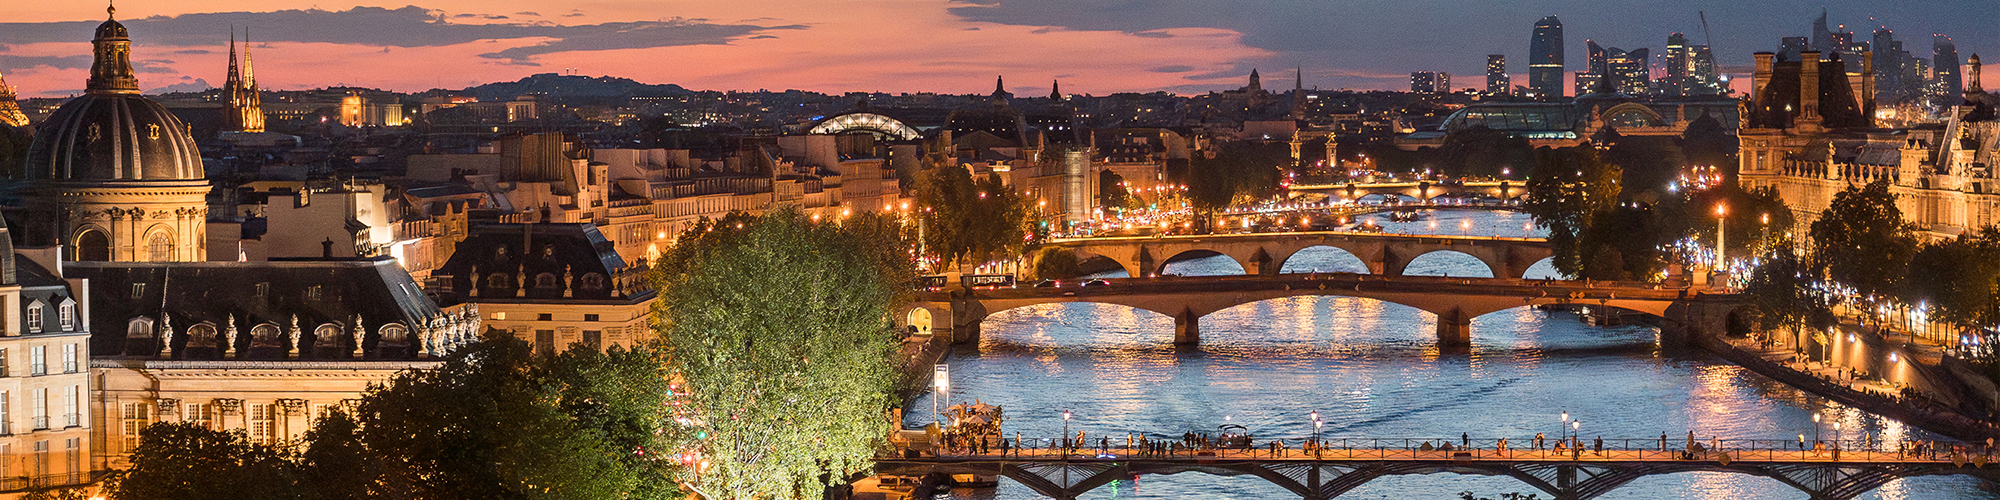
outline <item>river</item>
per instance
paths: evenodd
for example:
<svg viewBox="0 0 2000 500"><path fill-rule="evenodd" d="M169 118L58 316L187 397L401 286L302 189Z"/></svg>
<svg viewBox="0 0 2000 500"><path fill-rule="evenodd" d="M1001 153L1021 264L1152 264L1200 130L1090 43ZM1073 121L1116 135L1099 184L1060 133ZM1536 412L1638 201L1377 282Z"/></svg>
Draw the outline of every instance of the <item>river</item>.
<svg viewBox="0 0 2000 500"><path fill-rule="evenodd" d="M1523 447L1536 432L1557 436L1561 411L1579 419L1584 440L1695 435L1707 439L1793 439L1814 434L1813 413L1822 414L1824 438L1834 438L1833 422L1840 422L1845 438L1863 431L1882 439L1931 438L1927 433L1790 388L1699 351L1660 348L1654 328L1642 326L1590 327L1568 314L1517 308L1481 316L1473 321L1470 353L1440 355L1434 347L1433 317L1416 309L1373 300L1341 297L1298 297L1247 304L1203 317L1200 346L1179 348L1171 345L1172 319L1158 314L1113 305L1059 304L1003 311L984 321L979 345L956 348L949 357L952 402L980 401L1005 407L1007 435L1055 437L1063 431L1062 410L1073 412L1069 430L1122 437L1130 431L1173 440L1185 432L1212 432L1224 422L1245 425L1262 441L1282 437L1294 442L1312 435L1309 412L1321 413L1323 439L1359 438L1486 439L1505 437ZM1807 495L1771 479L1730 473L1682 473L1643 477L1598 498L1609 499L1802 499ZM1122 481L1091 491L1082 498L1277 499L1297 497L1259 478L1186 473ZM1457 499L1461 490L1492 498L1508 492L1545 494L1511 478L1448 474L1380 477L1338 498L1347 499ZM1393 232L1537 237L1522 213L1444 210L1407 224L1375 219ZM1861 499L2000 499L1963 476L1898 479ZM1484 265L1467 255L1434 253L1413 261L1408 274L1490 276ZM1342 251L1320 248L1302 252L1285 266L1286 272L1360 271L1360 262ZM1241 274L1238 264L1220 255L1169 262L1167 272L1189 275ZM949 498L1009 500L1043 498L1023 486L1003 478L998 488L953 490ZM914 427L930 422L931 395L914 400L905 423ZM1553 272L1545 263L1530 270L1530 278Z"/></svg>

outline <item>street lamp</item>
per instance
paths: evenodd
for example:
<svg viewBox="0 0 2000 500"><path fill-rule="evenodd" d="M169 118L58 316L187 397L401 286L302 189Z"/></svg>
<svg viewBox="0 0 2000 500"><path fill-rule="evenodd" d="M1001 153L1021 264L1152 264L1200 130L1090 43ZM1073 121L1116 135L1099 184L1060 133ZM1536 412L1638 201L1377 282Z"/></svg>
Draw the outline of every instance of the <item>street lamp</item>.
<svg viewBox="0 0 2000 500"><path fill-rule="evenodd" d="M1812 416L1815 423L1814 441L1817 442L1821 440L1820 431L1820 424L1822 419L1822 415L1816 413Z"/></svg>
<svg viewBox="0 0 2000 500"><path fill-rule="evenodd" d="M1070 445L1069 422L1072 416L1071 412L1065 409L1062 413L1062 417L1064 421L1064 431L1061 442L1064 448L1064 453L1066 457Z"/></svg>
<svg viewBox="0 0 2000 500"><path fill-rule="evenodd" d="M1563 425L1559 425L1559 440L1566 440L1568 431L1569 416L1565 410L1560 415L1560 420Z"/></svg>
<svg viewBox="0 0 2000 500"><path fill-rule="evenodd" d="M1319 441L1319 432L1322 425L1319 413L1315 410L1309 414L1314 426L1313 442L1316 443Z"/></svg>
<svg viewBox="0 0 2000 500"><path fill-rule="evenodd" d="M1725 256L1725 240L1726 205L1719 203L1716 208L1716 213L1718 217L1718 240L1716 250L1716 267L1718 271L1726 271L1727 268Z"/></svg>

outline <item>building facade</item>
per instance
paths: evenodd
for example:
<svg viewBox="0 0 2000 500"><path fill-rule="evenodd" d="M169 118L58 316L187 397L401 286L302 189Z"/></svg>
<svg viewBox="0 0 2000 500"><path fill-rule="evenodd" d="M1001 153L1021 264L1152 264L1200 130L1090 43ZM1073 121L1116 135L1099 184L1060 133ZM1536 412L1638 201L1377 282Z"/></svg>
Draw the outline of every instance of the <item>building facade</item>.
<svg viewBox="0 0 2000 500"><path fill-rule="evenodd" d="M1530 49L1529 89L1540 99L1558 99L1564 96L1565 65L1563 29L1560 20L1555 16L1549 16L1538 21L1534 28Z"/></svg>

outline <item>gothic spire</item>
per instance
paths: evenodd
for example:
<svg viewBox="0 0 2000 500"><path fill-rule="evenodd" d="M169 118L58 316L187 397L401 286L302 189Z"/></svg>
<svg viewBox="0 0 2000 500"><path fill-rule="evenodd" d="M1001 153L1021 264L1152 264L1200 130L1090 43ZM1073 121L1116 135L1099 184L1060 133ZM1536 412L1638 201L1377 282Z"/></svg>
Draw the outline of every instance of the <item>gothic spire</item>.
<svg viewBox="0 0 2000 500"><path fill-rule="evenodd" d="M256 88L256 83L252 68L250 51L251 45L250 39L248 33L250 29L246 26L244 33L244 41L241 66L241 78L245 87L254 91Z"/></svg>
<svg viewBox="0 0 2000 500"><path fill-rule="evenodd" d="M995 96L1003 95L1007 93L1004 88L1004 76L1000 75L996 75L996 88L994 92Z"/></svg>
<svg viewBox="0 0 2000 500"><path fill-rule="evenodd" d="M231 25L229 37L228 65L224 88L231 89L237 88L240 84L240 76L238 62L238 55L234 27Z"/></svg>
<svg viewBox="0 0 2000 500"><path fill-rule="evenodd" d="M1063 99L1063 96L1060 91L1059 84L1059 80L1052 80L1052 89L1049 99L1059 101Z"/></svg>
<svg viewBox="0 0 2000 500"><path fill-rule="evenodd" d="M93 43L94 61L86 92L102 94L139 94L135 71L130 59L130 40L126 27L115 20L115 5L107 8L108 19L97 28Z"/></svg>

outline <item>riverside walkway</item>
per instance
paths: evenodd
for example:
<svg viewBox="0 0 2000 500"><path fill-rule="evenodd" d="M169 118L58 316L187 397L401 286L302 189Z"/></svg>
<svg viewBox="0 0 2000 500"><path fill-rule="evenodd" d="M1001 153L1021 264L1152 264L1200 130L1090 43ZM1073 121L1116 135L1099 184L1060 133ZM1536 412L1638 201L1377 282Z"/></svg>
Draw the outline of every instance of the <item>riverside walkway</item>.
<svg viewBox="0 0 2000 500"><path fill-rule="evenodd" d="M970 446L962 442L938 451L903 451L877 460L877 474L925 478L913 493L922 499L947 477L961 474L1006 477L1050 498L1071 499L1112 481L1136 479L1140 475L1197 472L1215 475L1259 477L1309 500L1331 499L1382 476L1445 473L1512 477L1559 500L1589 500L1644 476L1685 472L1725 472L1765 476L1807 493L1815 500L1847 500L1898 478L1931 475L1962 475L2000 482L2000 467L1988 468L1993 452L1984 446L1926 442L1881 443L1857 439L1817 442L1790 440L1731 440L1674 438L1545 440L1538 447L1532 438L1520 440L1453 438L1368 439L1324 438L1314 447L1311 440L1255 441L1253 445L1225 448L1206 445L1198 438L1164 442L1130 436L1085 436L1065 444L1053 439L1004 438Z"/></svg>

